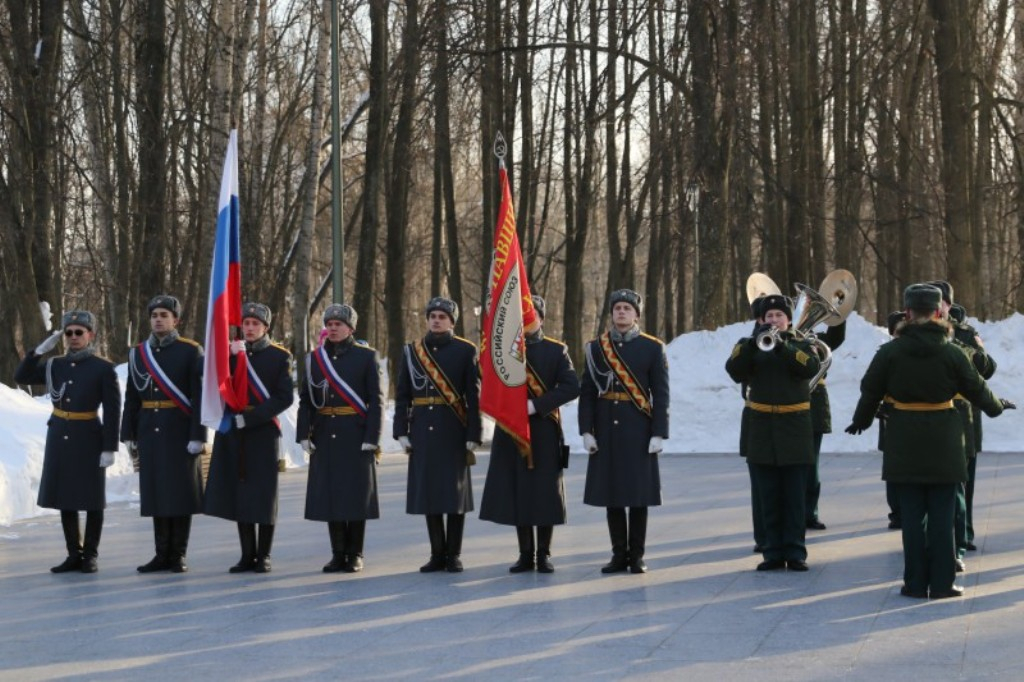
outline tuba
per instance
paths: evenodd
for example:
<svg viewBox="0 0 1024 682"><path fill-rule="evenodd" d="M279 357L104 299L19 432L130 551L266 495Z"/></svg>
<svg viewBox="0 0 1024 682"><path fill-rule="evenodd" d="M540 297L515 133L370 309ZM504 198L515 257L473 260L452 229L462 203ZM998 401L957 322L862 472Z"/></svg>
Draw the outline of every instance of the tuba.
<svg viewBox="0 0 1024 682"><path fill-rule="evenodd" d="M836 326L842 323L852 311L856 302L857 294L856 280L848 270L836 270L828 274L817 291L804 284L795 284L798 294L794 310L794 319L793 330L796 335L809 341L817 354L821 365L819 370L809 382L809 386L812 391L829 369L831 362L831 349L825 343L818 339L813 330L819 323L824 323L828 326Z"/></svg>

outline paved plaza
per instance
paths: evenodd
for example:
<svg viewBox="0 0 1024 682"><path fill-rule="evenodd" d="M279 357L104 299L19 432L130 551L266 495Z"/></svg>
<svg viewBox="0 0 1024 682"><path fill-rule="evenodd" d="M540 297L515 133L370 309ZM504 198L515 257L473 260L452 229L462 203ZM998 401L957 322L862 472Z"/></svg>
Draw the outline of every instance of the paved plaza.
<svg viewBox="0 0 1024 682"><path fill-rule="evenodd" d="M581 504L586 456L575 453L567 477L570 524L554 530L554 575L507 573L517 554L514 529L468 518L461 574L420 574L417 569L429 555L424 520L404 513L406 458L388 454L380 469L382 520L368 522L365 572L353 575L323 574L320 569L330 556L326 525L302 520L306 471L282 473L281 505L271 575L226 573L239 555L234 523L196 516L186 574L137 574L134 567L152 556L151 525L132 504L108 508L98 575L51 575L47 569L63 558L59 518L53 515L0 528L0 680L110 680L439 679L892 680L1023 679L1024 671L1024 454L981 454L975 511L979 551L967 554L966 598L922 602L899 596L902 566L899 532L888 531L879 454L823 455L821 516L829 529L808 536L810 573L756 573L750 528L748 476L744 462L736 455L669 455L661 457L665 505L651 512L646 575L602 575L599 569L610 555L603 510ZM474 470L474 490L478 508L488 457L482 453Z"/></svg>

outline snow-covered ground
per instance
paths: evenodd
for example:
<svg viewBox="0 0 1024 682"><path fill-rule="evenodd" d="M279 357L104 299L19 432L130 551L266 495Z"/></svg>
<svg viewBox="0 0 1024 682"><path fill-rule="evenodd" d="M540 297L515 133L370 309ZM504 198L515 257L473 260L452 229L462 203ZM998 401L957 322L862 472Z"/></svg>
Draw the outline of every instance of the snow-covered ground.
<svg viewBox="0 0 1024 682"><path fill-rule="evenodd" d="M728 453L737 451L739 418L742 405L738 389L723 369L734 342L751 331L751 322L743 322L708 332L694 332L677 337L667 346L671 378L671 436L666 445L666 453ZM49 512L35 505L43 454L50 402L0 384L0 442L6 446L0 453L0 525L18 519ZM849 319L845 343L833 352L833 363L827 379L835 432L824 439L823 452L861 452L873 450L877 441L875 427L857 438L842 432L851 417L859 395L859 381L878 346L889 338L885 329L870 324L854 312ZM988 324L972 320L999 367L990 384L997 395L1024 403L1024 393L1021 389L1024 372L1024 316L1017 314L1005 320ZM1021 412L1012 410L996 420L986 419L984 429L985 451L1015 451L1024 449L1019 434ZM138 500L138 477L132 472L128 454L123 448L107 475L107 501ZM283 442L290 467L306 466L304 454L295 443L297 402L282 418ZM562 410L569 445L576 451L582 451L582 443L574 427L576 419L575 402ZM390 437L393 411L390 405L384 426L383 450L389 454L401 449ZM117 369L123 386L126 371L123 365Z"/></svg>

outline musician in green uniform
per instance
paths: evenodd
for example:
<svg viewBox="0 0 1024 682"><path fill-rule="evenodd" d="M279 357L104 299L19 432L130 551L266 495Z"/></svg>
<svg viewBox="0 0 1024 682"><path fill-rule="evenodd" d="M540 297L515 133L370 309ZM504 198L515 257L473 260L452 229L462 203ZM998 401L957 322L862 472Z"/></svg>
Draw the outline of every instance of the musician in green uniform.
<svg viewBox="0 0 1024 682"><path fill-rule="evenodd" d="M749 384L747 405L749 409L745 446L746 455L759 497L765 533L763 560L756 568L760 571L779 570L808 571L805 537L806 480L809 467L813 462L813 443L809 380L818 373L820 362L811 342L789 331L793 305L788 297L772 293L761 303L764 321L755 334L736 343L725 366L733 381Z"/></svg>
<svg viewBox="0 0 1024 682"><path fill-rule="evenodd" d="M967 464L963 446L963 423L952 402L958 392L994 417L1013 404L995 397L964 352L949 341L950 326L940 315L941 291L932 285L916 284L905 289L904 298L907 319L897 338L879 348L861 382L861 396L847 433L857 434L869 427L883 399L889 406L883 455L883 479L896 485L902 519L902 536L904 552L904 582L900 593L911 598L945 598L962 596L964 589L955 585L955 555L953 522L957 484L967 479Z"/></svg>

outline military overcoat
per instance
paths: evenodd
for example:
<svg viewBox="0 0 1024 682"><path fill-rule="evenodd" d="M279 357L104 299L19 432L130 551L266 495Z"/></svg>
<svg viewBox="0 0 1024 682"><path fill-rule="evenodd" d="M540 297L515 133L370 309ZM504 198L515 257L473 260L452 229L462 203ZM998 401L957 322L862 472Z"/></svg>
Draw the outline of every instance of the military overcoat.
<svg viewBox="0 0 1024 682"><path fill-rule="evenodd" d="M651 407L650 416L642 411L626 395L627 388L605 360L600 338L587 343L588 365L582 379L578 413L579 432L593 434L598 444L598 452L589 455L584 496L584 504L608 507L643 507L660 505L662 501L658 455L649 453L649 442L652 437L668 438L669 432L669 390L668 367L664 344L655 337L641 333L633 339L611 340L614 350Z"/></svg>
<svg viewBox="0 0 1024 682"><path fill-rule="evenodd" d="M530 395L537 412L529 417L533 468L529 470L526 458L522 456L514 440L500 428L495 430L479 518L501 524L520 526L546 526L562 524L566 522L566 510L561 451L564 440L559 408L577 397L580 391L579 381L566 348L561 342L538 335L526 338L526 358L544 391L539 395Z"/></svg>
<svg viewBox="0 0 1024 682"><path fill-rule="evenodd" d="M136 441L140 462L139 480L142 516L175 517L201 513L203 496L200 457L187 451L189 441L206 442L207 432L201 421L201 382L203 349L197 342L170 333L161 339L153 335L145 342L152 352L152 358L165 378L173 384L187 402L183 410L151 375L143 356L142 343L130 352L126 392L121 428L121 441Z"/></svg>
<svg viewBox="0 0 1024 682"><path fill-rule="evenodd" d="M948 337L948 323L935 320L904 325L898 338L880 346L861 381L861 395L853 419L854 427L867 429L884 398L890 405L883 443L883 479L893 483L934 484L957 483L968 479L961 418L951 401L958 392L990 416L998 416L1004 409L967 356Z"/></svg>
<svg viewBox="0 0 1024 682"><path fill-rule="evenodd" d="M232 422L229 432L215 434L208 481L205 489L204 514L245 523L275 524L278 506L278 461L280 453L281 429L275 418L294 402L290 352L282 346L260 341L246 344L247 361L268 395L264 397L263 392L250 378L248 406L244 413L246 427L237 430ZM237 355L230 358L232 372L237 367Z"/></svg>
<svg viewBox="0 0 1024 682"><path fill-rule="evenodd" d="M351 337L336 344L325 340L323 346L306 357L306 374L301 380L297 436L298 441L309 439L315 448L310 457L305 509L305 519L332 522L365 520L379 518L376 451L362 450L363 443L379 445L382 426L384 398L380 375L379 355L375 349L356 342ZM360 413L337 391L338 386L345 391L351 390L358 398L357 405ZM344 386L327 380L323 370L332 368Z"/></svg>
<svg viewBox="0 0 1024 682"><path fill-rule="evenodd" d="M756 345L753 337L741 339L735 346L726 364L726 370L735 382L747 384L747 406L743 451L750 463L777 466L814 464L812 423L808 380L819 370L820 362L807 341L795 338L790 332L783 332L773 351L762 351Z"/></svg>
<svg viewBox="0 0 1024 682"><path fill-rule="evenodd" d="M46 384L54 410L49 419L37 504L41 507L64 510L101 510L105 508L105 469L99 466L100 453L118 450L118 429L121 407L121 397L113 364L109 360L81 351L44 361L31 350L17 367L15 381L22 384ZM94 418L83 419L87 414L97 412L100 407L103 412Z"/></svg>
<svg viewBox="0 0 1024 682"><path fill-rule="evenodd" d="M411 514L465 513L474 510L474 505L466 446L467 442L481 442L481 422L479 408L480 379L476 346L467 340L448 334L428 333L422 341L423 347L433 360L434 364L458 396L458 403L464 416L460 417L444 400L435 383L417 358L413 343L405 347L397 379L393 434L395 438L408 436L413 449L409 456L406 512Z"/></svg>

